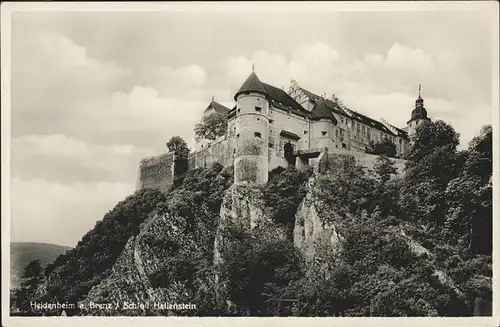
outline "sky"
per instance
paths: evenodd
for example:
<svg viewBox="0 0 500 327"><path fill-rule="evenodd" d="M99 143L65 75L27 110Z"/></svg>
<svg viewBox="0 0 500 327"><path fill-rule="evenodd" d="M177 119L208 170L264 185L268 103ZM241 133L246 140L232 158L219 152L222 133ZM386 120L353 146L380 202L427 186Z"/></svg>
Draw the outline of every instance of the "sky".
<svg viewBox="0 0 500 327"><path fill-rule="evenodd" d="M234 94L250 73L252 65L262 81L287 89L293 78L301 86L317 94L335 94L348 107L376 119L384 118L398 127L404 127L418 95L418 85L422 83L422 97L431 120L444 119L461 134L461 148L465 148L483 125L492 123L492 89L495 23L494 10L440 11L350 11L315 10L286 12L286 5L279 11L256 7L251 11L206 11L193 5L184 11L104 11L13 11L11 18L11 118L12 199L11 240L45 242L72 246L121 200L134 192L139 160L168 151L164 143L172 136L181 136L192 145L192 129L214 95L216 101L232 107Z"/></svg>

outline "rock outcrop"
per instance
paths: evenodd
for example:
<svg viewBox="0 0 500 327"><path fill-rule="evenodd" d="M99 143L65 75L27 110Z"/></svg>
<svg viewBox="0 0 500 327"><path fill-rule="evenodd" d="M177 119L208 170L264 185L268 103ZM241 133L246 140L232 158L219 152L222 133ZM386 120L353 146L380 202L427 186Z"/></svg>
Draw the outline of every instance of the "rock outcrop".
<svg viewBox="0 0 500 327"><path fill-rule="evenodd" d="M294 237L294 244L304 255L307 261L311 260L315 257L317 246L327 246L334 252L339 250L341 246L342 237L333 223L325 219L320 214L317 208L318 204L318 200L313 198L313 189L315 186L314 177L309 180L307 187L309 191L300 205L295 218Z"/></svg>

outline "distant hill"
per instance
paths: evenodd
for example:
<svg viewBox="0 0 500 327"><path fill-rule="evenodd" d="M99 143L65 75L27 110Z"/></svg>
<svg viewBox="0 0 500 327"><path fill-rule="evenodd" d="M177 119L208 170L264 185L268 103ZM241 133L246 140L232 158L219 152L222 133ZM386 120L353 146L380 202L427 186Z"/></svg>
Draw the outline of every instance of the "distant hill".
<svg viewBox="0 0 500 327"><path fill-rule="evenodd" d="M24 269L31 261L39 259L44 266L52 262L60 255L71 249L70 247L54 244L30 242L12 242L10 246L11 260L11 289L18 284Z"/></svg>

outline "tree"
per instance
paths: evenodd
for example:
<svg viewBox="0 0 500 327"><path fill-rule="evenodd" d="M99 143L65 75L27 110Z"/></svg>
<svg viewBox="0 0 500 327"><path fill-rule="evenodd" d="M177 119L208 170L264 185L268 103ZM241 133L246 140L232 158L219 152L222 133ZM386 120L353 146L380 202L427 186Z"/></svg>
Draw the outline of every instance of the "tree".
<svg viewBox="0 0 500 327"><path fill-rule="evenodd" d="M401 206L405 212L405 216L412 220L416 219L430 228L429 235L441 233L447 206L445 194L448 183L457 176L457 171L460 156L457 152L459 134L448 124L442 121L423 123L417 131L417 135L411 148L405 170L402 193Z"/></svg>
<svg viewBox="0 0 500 327"><path fill-rule="evenodd" d="M384 155L390 157L395 157L397 153L396 146L389 138L383 138L383 139L375 143L372 140L366 150L367 153L378 155Z"/></svg>
<svg viewBox="0 0 500 327"><path fill-rule="evenodd" d="M393 175L397 174L397 170L395 166L394 167L394 162L389 159L386 155L382 154L380 155L379 155L375 161L374 168L375 172L383 183L387 182L390 178L391 175Z"/></svg>
<svg viewBox="0 0 500 327"><path fill-rule="evenodd" d="M491 255L492 247L492 183L491 179L492 171L492 129L489 125L482 128L480 135L476 137L470 142L465 161L461 170L456 178L450 181L446 190L446 197L449 204L446 220L446 226L450 239L457 242L466 250L476 253Z"/></svg>
<svg viewBox="0 0 500 327"><path fill-rule="evenodd" d="M281 298L290 296L290 285L294 285L303 274L303 264L302 257L291 241L270 236L275 234L270 230L264 228L258 228L251 231L239 226L231 226L228 231L226 249L223 253L223 263L220 269L225 272L228 282L228 292L229 298L235 305L236 313L240 315L249 313L253 315L275 315L277 302Z"/></svg>
<svg viewBox="0 0 500 327"><path fill-rule="evenodd" d="M187 159L190 150L189 149L186 142L181 137L177 136L174 136L170 138L170 139L166 144L169 150L170 151L175 152L176 155L180 157L180 159Z"/></svg>
<svg viewBox="0 0 500 327"><path fill-rule="evenodd" d="M375 206L375 208L382 217L386 217L390 215L397 216L399 212L398 199L399 201L401 178L398 178L391 180L391 175L397 175L397 170L393 162L386 155L381 155L375 160L374 169L375 173L380 181L375 187L372 201Z"/></svg>
<svg viewBox="0 0 500 327"><path fill-rule="evenodd" d="M39 259L34 260L27 265L24 270L19 288L15 291L14 295L16 299L16 305L18 309L22 312L26 313L31 311L30 301L33 301L36 295L39 284L40 285L44 278L43 270Z"/></svg>
<svg viewBox="0 0 500 327"><path fill-rule="evenodd" d="M218 136L222 136L226 134L228 125L227 115L224 113L215 112L203 118L202 122L195 125L195 136L196 140L203 139L215 140Z"/></svg>

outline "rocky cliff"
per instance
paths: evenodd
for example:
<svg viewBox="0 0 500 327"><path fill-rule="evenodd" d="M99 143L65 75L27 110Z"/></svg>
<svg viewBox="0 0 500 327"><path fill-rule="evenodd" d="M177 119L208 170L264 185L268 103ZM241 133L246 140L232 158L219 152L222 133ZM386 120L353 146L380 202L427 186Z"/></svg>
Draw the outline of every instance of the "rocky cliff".
<svg viewBox="0 0 500 327"><path fill-rule="evenodd" d="M469 290L456 283L456 277L464 279L462 268L441 258L418 241L418 226L394 218L394 208L386 209L386 193L397 186L398 180L386 181L381 195L377 180L364 175L362 168L338 166L320 174L292 169L272 171L267 185L256 185L251 183L233 184L233 168L216 165L208 169L191 170L178 187L158 195L149 191L120 205L113 219L119 227L112 227L127 240L118 248L109 237L113 234L100 224L83 238L75 250L56 264L42 290L54 297L79 300L82 315L266 315L275 314L277 299L285 297L297 298L298 305L280 308L287 314L312 315L438 315L455 314L467 305ZM483 290L480 294L489 294L491 285L487 261L480 258L473 263L485 271L482 277L474 277ZM82 281L78 287L58 289L64 279ZM386 311L385 303L395 297L402 297L393 311ZM136 216L136 212L142 212L133 225L124 223ZM187 305L181 308L167 306L174 303ZM75 262L83 268L75 270ZM405 300L418 301L410 305ZM117 256L104 255L110 251Z"/></svg>

